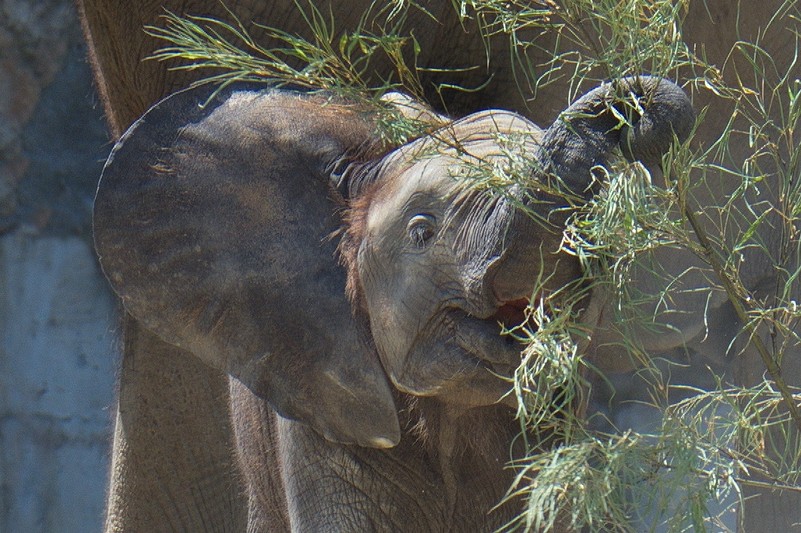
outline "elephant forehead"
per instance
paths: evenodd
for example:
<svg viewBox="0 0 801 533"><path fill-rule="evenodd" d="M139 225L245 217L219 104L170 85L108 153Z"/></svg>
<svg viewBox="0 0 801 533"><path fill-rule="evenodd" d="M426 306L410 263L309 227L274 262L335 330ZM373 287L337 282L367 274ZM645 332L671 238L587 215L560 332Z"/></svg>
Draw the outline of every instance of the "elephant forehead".
<svg viewBox="0 0 801 533"><path fill-rule="evenodd" d="M528 121L511 113L504 113L499 116L487 112L468 117L425 138L404 147L393 153L385 163L380 186L371 202L367 223L367 234L374 234L386 231L386 226L399 220L407 211L419 209L445 210L456 196L472 183L470 177L479 175L484 170L493 171L494 166L512 164L511 159L516 159L518 164L534 155L541 136L538 128Z"/></svg>
<svg viewBox="0 0 801 533"><path fill-rule="evenodd" d="M436 156L406 163L399 172L384 184L374 199L371 208L371 214L380 211L400 213L412 197L419 197L433 202L438 199L446 199L458 185L456 178L459 168L459 161L455 158L448 156Z"/></svg>
<svg viewBox="0 0 801 533"><path fill-rule="evenodd" d="M482 142L488 135L497 138L510 135L523 137L525 143L539 143L542 137L542 130L535 124L522 116L512 112L499 110L486 110L469 115L455 122L449 127L443 128L441 132L452 131L454 139L464 143L475 141Z"/></svg>

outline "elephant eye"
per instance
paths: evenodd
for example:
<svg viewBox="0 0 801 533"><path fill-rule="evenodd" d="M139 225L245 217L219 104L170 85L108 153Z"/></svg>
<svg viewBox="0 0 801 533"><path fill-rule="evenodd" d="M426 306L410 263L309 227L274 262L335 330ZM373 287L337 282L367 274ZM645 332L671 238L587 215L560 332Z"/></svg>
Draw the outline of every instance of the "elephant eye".
<svg viewBox="0 0 801 533"><path fill-rule="evenodd" d="M435 233L436 220L433 216L425 214L418 214L410 219L407 226L407 231L413 245L418 248L424 248Z"/></svg>

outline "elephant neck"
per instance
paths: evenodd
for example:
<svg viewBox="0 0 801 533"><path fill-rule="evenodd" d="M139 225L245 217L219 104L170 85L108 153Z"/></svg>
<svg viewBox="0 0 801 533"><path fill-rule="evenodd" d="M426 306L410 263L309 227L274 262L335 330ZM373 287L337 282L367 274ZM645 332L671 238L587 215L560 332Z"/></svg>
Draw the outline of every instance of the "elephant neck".
<svg viewBox="0 0 801 533"><path fill-rule="evenodd" d="M514 418L514 411L506 405L493 405L466 409L434 398L413 397L407 395L404 399L407 431L403 435L398 451L400 456L406 456L405 448L416 452L417 467L423 472L428 471L431 480L438 488L439 504L446 515L450 515L455 523L475 524L484 521L496 529L507 522L520 511L519 502L510 502L499 506L513 480L511 469L506 468L510 461L521 458L525 452L519 439L520 425Z"/></svg>
<svg viewBox="0 0 801 533"><path fill-rule="evenodd" d="M291 531L314 531L329 530L337 523L339 530L358 531L494 531L509 523L522 509L520 501L514 501L498 506L513 482L513 473L507 466L519 429L510 408L498 405L461 411L431 398L415 398L399 395L401 426L404 430L400 443L392 449L378 449L332 443L324 439L306 425L275 417L281 458L280 475L271 483L281 485L285 491Z"/></svg>

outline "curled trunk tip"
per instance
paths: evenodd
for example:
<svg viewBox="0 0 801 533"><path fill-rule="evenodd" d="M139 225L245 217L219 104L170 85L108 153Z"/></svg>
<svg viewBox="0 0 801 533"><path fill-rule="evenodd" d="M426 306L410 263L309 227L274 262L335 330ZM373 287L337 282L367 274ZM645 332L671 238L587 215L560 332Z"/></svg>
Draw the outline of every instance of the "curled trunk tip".
<svg viewBox="0 0 801 533"><path fill-rule="evenodd" d="M613 83L606 83L586 94L569 107L545 133L537 158L544 173L543 178L556 177L572 194L588 199L595 191L597 182L592 175L592 168L599 165L607 165L614 149L619 146L624 155L630 160L638 160L651 170L656 168L676 137L682 142L689 136L695 121L695 114L690 101L685 92L672 81L653 76L626 77ZM632 96L639 105L626 104L626 100L632 101ZM621 116L626 117L627 124L621 124Z"/></svg>

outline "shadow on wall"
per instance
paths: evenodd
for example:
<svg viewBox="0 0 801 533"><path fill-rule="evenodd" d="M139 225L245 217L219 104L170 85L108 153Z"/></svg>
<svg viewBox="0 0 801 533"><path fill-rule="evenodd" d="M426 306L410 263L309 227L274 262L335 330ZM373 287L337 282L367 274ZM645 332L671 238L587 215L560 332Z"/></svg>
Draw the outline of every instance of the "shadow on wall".
<svg viewBox="0 0 801 533"><path fill-rule="evenodd" d="M100 108L92 89L91 78L73 4L68 0L21 0L0 2L0 532L29 531L95 532L101 531L111 435L115 374L118 364L116 338L116 305L98 268L91 245L91 204L102 163L110 148Z"/></svg>

